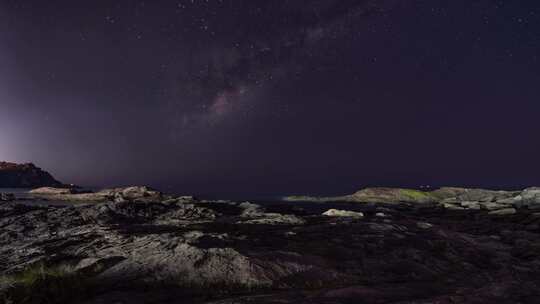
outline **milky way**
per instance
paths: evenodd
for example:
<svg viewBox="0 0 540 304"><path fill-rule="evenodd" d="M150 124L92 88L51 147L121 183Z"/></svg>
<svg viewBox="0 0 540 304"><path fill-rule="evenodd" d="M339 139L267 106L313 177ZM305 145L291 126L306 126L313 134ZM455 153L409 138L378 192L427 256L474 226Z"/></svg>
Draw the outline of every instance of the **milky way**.
<svg viewBox="0 0 540 304"><path fill-rule="evenodd" d="M379 3L368 1L324 1L292 2L264 2L233 1L228 3L220 1L211 8L209 18L199 11L199 19L195 20L196 30L204 31L182 57L187 61L181 64L184 70L180 72L176 68L170 75L169 88L165 87L163 92L174 92L170 96L169 109L182 123L173 123L171 132L176 134L199 127L214 126L228 117L236 120L249 117L256 108L255 100L249 100L251 91L259 91L267 84L296 76L305 71L304 56L312 57L320 54L317 50L324 39L341 37L351 29L344 24L391 7L393 2ZM192 8L188 3L177 6L182 10Z"/></svg>
<svg viewBox="0 0 540 304"><path fill-rule="evenodd" d="M264 195L292 193L338 194L369 185L408 186L445 184L502 188L540 184L536 159L540 149L540 141L533 140L539 129L540 13L538 1L399 1L339 0L271 1L234 0L182 1L5 1L0 6L0 159L35 162L65 181L88 185L148 184L173 191L209 195Z"/></svg>

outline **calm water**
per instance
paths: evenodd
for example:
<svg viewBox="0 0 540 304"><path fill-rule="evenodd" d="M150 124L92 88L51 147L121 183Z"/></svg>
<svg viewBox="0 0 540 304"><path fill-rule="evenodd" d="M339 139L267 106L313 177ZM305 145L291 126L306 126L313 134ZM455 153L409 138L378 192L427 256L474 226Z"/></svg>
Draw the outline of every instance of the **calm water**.
<svg viewBox="0 0 540 304"><path fill-rule="evenodd" d="M13 193L18 198L25 198L29 197L29 191L32 189L14 188L0 188L0 193Z"/></svg>
<svg viewBox="0 0 540 304"><path fill-rule="evenodd" d="M63 201L54 201L34 199L30 200L24 200L31 197L29 191L32 189L18 188L0 188L0 193L11 193L15 195L17 202L22 204L29 205L52 206L65 206L70 204Z"/></svg>
<svg viewBox="0 0 540 304"><path fill-rule="evenodd" d="M254 200L246 200L266 207L269 212L275 211L276 212L289 209L302 209L310 214L319 214L331 208L342 209L354 211L364 211L371 208L362 204L340 203L325 203L303 202L284 202L278 199L256 199ZM63 201L29 200L24 199L32 197L28 192L32 189L10 188L0 188L0 192L7 193L13 193L21 204L31 205L52 206L62 206L73 205L73 203ZM232 200L240 202L245 201L245 198L241 200Z"/></svg>

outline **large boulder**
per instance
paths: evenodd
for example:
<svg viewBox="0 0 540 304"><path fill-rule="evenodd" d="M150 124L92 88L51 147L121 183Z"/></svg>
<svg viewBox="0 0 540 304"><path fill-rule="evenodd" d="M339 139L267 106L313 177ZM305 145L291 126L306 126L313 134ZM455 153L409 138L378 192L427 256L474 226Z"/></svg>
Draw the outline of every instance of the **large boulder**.
<svg viewBox="0 0 540 304"><path fill-rule="evenodd" d="M116 201L132 201L136 200L143 201L161 201L163 196L161 192L152 189L146 186L135 186L131 187L112 189Z"/></svg>
<svg viewBox="0 0 540 304"><path fill-rule="evenodd" d="M47 186L56 187L62 186L62 183L56 180L52 175L30 163L20 164L5 162L0 162L0 188L31 188Z"/></svg>
<svg viewBox="0 0 540 304"><path fill-rule="evenodd" d="M532 187L524 190L517 196L514 198L515 204L519 207L524 207L530 209L540 209L540 187Z"/></svg>
<svg viewBox="0 0 540 304"><path fill-rule="evenodd" d="M323 215L333 217L342 217L359 218L363 218L364 216L365 215L361 212L358 212L345 210L333 209L329 209L323 213Z"/></svg>

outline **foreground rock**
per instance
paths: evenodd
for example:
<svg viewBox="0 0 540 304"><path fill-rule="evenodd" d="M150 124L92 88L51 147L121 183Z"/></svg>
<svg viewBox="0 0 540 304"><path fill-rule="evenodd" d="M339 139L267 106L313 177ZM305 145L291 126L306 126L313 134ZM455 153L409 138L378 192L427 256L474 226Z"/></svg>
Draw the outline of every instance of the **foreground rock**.
<svg viewBox="0 0 540 304"><path fill-rule="evenodd" d="M9 299L14 303L210 303L534 303L540 295L540 213L526 208L494 215L480 209L452 211L436 205L420 209L405 205L394 205L344 204L327 216L317 209L312 211L273 205L266 207L248 202L200 201L190 197L167 197L144 186L97 192L107 198L105 202L64 207L30 206L9 202L0 205L0 299ZM527 197L537 195L528 190ZM342 214L351 219L343 221Z"/></svg>
<svg viewBox="0 0 540 304"><path fill-rule="evenodd" d="M0 193L0 202L4 202L11 201L15 200L15 195L11 193Z"/></svg>
<svg viewBox="0 0 540 304"><path fill-rule="evenodd" d="M59 187L63 185L47 172L37 167L33 163L19 164L4 162L0 162L0 188L29 188L49 186L52 187Z"/></svg>

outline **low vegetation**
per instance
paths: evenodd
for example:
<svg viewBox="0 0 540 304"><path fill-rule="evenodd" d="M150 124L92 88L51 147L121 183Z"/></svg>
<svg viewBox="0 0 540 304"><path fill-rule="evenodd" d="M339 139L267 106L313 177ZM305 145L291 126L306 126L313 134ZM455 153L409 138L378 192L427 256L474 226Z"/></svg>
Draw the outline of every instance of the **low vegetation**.
<svg viewBox="0 0 540 304"><path fill-rule="evenodd" d="M433 196L428 192L420 191L421 190L407 189L400 189L400 194L404 197L409 198L414 201L424 201L435 200Z"/></svg>
<svg viewBox="0 0 540 304"><path fill-rule="evenodd" d="M21 304L32 303L50 304L65 303L70 300L75 299L86 293L90 287L89 280L66 267L51 267L41 263L30 267L21 272L11 275L0 277L0 286L2 286L0 293L0 303L4 303L8 304L13 303Z"/></svg>

